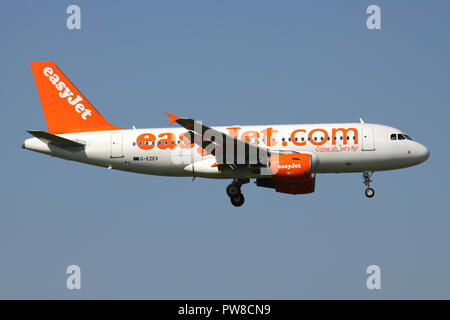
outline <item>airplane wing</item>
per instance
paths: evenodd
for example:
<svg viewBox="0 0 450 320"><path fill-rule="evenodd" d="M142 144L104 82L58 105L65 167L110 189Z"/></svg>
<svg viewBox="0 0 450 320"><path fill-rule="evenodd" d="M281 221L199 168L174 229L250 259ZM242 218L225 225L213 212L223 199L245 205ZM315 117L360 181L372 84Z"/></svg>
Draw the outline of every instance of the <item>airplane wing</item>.
<svg viewBox="0 0 450 320"><path fill-rule="evenodd" d="M211 154L215 156L218 165L228 165L228 164L249 166L247 165L267 165L271 153L269 149L241 140L202 124L202 123L193 119L184 118L180 118L168 113L166 113L169 117L169 123L172 124L175 122L188 130L187 138L205 150L206 154Z"/></svg>

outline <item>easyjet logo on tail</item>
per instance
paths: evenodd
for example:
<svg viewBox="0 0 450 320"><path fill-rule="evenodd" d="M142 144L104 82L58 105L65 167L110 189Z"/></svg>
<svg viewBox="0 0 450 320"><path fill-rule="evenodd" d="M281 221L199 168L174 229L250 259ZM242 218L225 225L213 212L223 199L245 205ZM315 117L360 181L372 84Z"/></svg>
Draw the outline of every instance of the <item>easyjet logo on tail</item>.
<svg viewBox="0 0 450 320"><path fill-rule="evenodd" d="M62 99L66 99L70 106L74 106L75 111L80 114L80 117L84 120L86 120L88 116L92 116L92 111L84 106L82 103L83 99L78 93L75 99L74 94L68 86L62 81L60 81L60 77L55 73L51 67L46 67L43 69L43 73L49 80L59 92L58 96Z"/></svg>

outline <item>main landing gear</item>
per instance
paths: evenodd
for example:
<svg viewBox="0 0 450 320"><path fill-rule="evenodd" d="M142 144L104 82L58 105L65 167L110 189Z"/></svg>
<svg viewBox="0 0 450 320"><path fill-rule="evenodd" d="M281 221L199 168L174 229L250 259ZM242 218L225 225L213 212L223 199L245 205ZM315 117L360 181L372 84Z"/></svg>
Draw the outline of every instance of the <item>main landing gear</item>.
<svg viewBox="0 0 450 320"><path fill-rule="evenodd" d="M226 191L227 194L230 198L231 203L235 206L238 207L243 205L245 201L245 199L241 191L241 186L246 183L247 183L251 180L249 179L238 179L240 180L235 179L237 180L233 180L233 182L227 186Z"/></svg>
<svg viewBox="0 0 450 320"><path fill-rule="evenodd" d="M365 193L366 197L371 198L375 195L375 193L374 189L370 187L370 183L372 182L371 177L373 175L373 171L370 172L366 171L364 172L363 173L363 182L366 187Z"/></svg>

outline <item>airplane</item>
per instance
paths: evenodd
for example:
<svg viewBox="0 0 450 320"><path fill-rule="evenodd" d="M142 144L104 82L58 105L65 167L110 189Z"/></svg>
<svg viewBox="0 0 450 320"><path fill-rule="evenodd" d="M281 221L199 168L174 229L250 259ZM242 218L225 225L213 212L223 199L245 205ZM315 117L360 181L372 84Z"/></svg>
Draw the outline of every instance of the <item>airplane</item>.
<svg viewBox="0 0 450 320"><path fill-rule="evenodd" d="M22 141L23 148L55 157L122 171L162 176L222 179L231 179L231 183L225 189L233 206L242 206L245 200L241 188L253 178L258 187L271 188L280 193L291 194L308 194L314 192L317 173L334 173L362 172L366 196L371 199L375 193L371 185L373 172L398 169L417 165L428 159L429 151L425 146L413 140L403 131L386 125L365 123L362 119L357 123L257 125L242 126L238 125L210 127L195 119L183 118L167 113L170 125L176 124L180 127L140 129L123 129L110 124L88 101L53 62L47 61L30 62L48 131L36 130L27 131L35 137Z"/></svg>

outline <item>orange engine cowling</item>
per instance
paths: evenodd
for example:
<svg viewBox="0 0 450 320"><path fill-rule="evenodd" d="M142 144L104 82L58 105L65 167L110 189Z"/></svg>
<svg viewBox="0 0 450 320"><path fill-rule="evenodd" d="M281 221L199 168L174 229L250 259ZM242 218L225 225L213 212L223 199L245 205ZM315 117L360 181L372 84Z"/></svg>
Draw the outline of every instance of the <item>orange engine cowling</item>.
<svg viewBox="0 0 450 320"><path fill-rule="evenodd" d="M311 172L311 175L307 178L302 179L268 178L260 178L256 179L256 185L259 187L273 188L277 192L291 194L305 194L314 192L315 188L315 174Z"/></svg>
<svg viewBox="0 0 450 320"><path fill-rule="evenodd" d="M270 157L270 165L269 165L271 176L270 178L258 178L256 182L257 186L270 188L274 188L277 192L291 194L305 194L314 192L315 186L315 174L311 172L312 166L312 155L304 153L306 154L289 154L275 155Z"/></svg>
<svg viewBox="0 0 450 320"><path fill-rule="evenodd" d="M281 179L285 178L294 179L308 179L311 175L311 154L286 154L274 155L270 157L270 167L271 175L276 179L280 178Z"/></svg>
<svg viewBox="0 0 450 320"><path fill-rule="evenodd" d="M291 194L305 194L314 192L315 186L315 175L316 174L312 173L309 178L303 179L277 179L274 181L275 187L276 192Z"/></svg>

